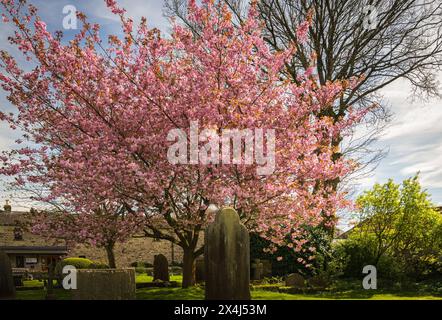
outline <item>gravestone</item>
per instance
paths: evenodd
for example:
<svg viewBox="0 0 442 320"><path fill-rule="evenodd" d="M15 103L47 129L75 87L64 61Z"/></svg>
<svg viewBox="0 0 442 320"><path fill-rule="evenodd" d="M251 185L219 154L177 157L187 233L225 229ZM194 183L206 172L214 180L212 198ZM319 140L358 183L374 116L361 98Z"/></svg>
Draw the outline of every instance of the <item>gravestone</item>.
<svg viewBox="0 0 442 320"><path fill-rule="evenodd" d="M153 269L154 275L154 281L160 280L165 282L169 282L169 271L167 258L162 254L160 254L154 256L154 271Z"/></svg>
<svg viewBox="0 0 442 320"><path fill-rule="evenodd" d="M295 273L294 273L287 276L285 281L285 285L289 287L300 288L305 288L306 286L304 277L302 275Z"/></svg>
<svg viewBox="0 0 442 320"><path fill-rule="evenodd" d="M251 267L252 276L252 280L262 280L263 278L263 264L260 259L255 259L252 264Z"/></svg>
<svg viewBox="0 0 442 320"><path fill-rule="evenodd" d="M56 298L55 293L54 295L53 284L55 267L54 263L50 262L48 266L48 277L46 289L46 300L55 300Z"/></svg>
<svg viewBox="0 0 442 320"><path fill-rule="evenodd" d="M126 269L80 269L76 270L77 278L77 289L71 291L73 300L136 300L136 294L135 269L131 268Z"/></svg>
<svg viewBox="0 0 442 320"><path fill-rule="evenodd" d="M195 279L197 283L204 282L205 280L205 269L204 258L197 258L195 262Z"/></svg>
<svg viewBox="0 0 442 320"><path fill-rule="evenodd" d="M15 289L14 282L12 274L12 270L9 258L4 251L0 251L0 299L14 299L15 295Z"/></svg>
<svg viewBox="0 0 442 320"><path fill-rule="evenodd" d="M261 262L263 265L263 276L266 277L271 277L272 275L272 264L270 260L261 260Z"/></svg>
<svg viewBox="0 0 442 320"><path fill-rule="evenodd" d="M240 223L239 214L232 208L224 208L216 214L215 221L207 227L205 234L205 267L206 271L205 296L206 300L250 300L250 258L249 235L244 225Z"/></svg>
<svg viewBox="0 0 442 320"><path fill-rule="evenodd" d="M322 276L318 275L320 276L315 276L309 279L308 282L310 286L311 287L315 289L326 289L329 284L329 281L325 278L327 277Z"/></svg>

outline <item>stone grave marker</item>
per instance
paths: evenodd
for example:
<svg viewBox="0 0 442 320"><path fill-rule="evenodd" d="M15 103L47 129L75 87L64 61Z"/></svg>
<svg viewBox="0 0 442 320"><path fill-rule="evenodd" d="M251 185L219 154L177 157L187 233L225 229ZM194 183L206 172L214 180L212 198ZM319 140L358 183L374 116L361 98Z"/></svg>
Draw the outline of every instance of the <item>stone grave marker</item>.
<svg viewBox="0 0 442 320"><path fill-rule="evenodd" d="M160 254L154 256L154 269L153 271L154 281L160 280L165 282L169 282L169 271L167 258L162 254Z"/></svg>
<svg viewBox="0 0 442 320"><path fill-rule="evenodd" d="M261 262L263 265L263 276L266 277L271 277L272 275L272 264L270 260L261 260Z"/></svg>
<svg viewBox="0 0 442 320"><path fill-rule="evenodd" d="M206 271L205 298L208 300L250 300L250 251L249 234L245 227L240 221L238 213L232 208L224 208L216 214L215 221L207 227L205 234L205 265Z"/></svg>
<svg viewBox="0 0 442 320"><path fill-rule="evenodd" d="M252 276L252 280L262 280L263 278L263 271L264 267L263 264L260 259L255 259L252 264L251 267Z"/></svg>
<svg viewBox="0 0 442 320"><path fill-rule="evenodd" d="M285 285L289 287L300 288L305 288L306 286L304 277L302 275L295 273L294 273L287 276L285 281Z"/></svg>

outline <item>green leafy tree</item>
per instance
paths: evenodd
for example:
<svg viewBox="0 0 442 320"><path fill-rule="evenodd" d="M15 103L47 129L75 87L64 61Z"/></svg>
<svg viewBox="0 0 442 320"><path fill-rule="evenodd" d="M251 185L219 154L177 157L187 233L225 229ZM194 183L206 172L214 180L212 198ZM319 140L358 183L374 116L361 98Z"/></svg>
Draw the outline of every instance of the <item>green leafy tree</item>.
<svg viewBox="0 0 442 320"><path fill-rule="evenodd" d="M420 186L418 175L406 180L400 185L396 184L391 180L384 184L375 184L373 188L363 193L357 200L359 210L358 214L361 221L351 236L353 240L362 240L371 242L371 248L373 255L373 264L378 265L382 257L387 256L394 257L398 263L402 263L404 269L407 273L420 274L426 273L430 269L438 269L442 252L442 214L436 210L429 198L429 194Z"/></svg>

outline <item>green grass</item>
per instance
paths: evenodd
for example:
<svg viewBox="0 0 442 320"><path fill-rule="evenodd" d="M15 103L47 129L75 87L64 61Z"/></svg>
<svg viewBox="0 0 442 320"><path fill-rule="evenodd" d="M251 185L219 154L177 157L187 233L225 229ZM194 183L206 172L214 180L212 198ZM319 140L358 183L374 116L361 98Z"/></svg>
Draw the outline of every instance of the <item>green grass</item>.
<svg viewBox="0 0 442 320"><path fill-rule="evenodd" d="M252 298L256 300L442 300L442 297L440 297L429 295L419 295L415 293L410 293L406 294L402 293L392 293L388 294L384 293L375 293L365 294L354 292L327 293L305 294L292 294L273 292L261 290L252 291Z"/></svg>
<svg viewBox="0 0 442 320"><path fill-rule="evenodd" d="M340 282L337 286L333 287L329 291L308 293L282 293L275 290L278 286L273 284L254 286L251 294L253 300L367 300L442 300L442 296L424 287L413 290L362 290L359 283L345 282ZM204 299L204 288L199 285L194 287L185 289L179 288L143 288L137 290L137 299L142 300L200 300ZM24 300L45 300L46 293L43 287L43 283L33 279L33 281L24 281L24 286L31 287L41 286L41 289L31 290L17 291L17 299ZM61 300L70 299L70 292L60 289L55 289L54 292L57 298ZM136 283L142 283L151 282L153 278L145 274L137 274L136 279ZM171 275L170 281L176 281L181 285L182 279L182 275Z"/></svg>
<svg viewBox="0 0 442 320"><path fill-rule="evenodd" d="M204 299L204 290L200 287L196 286L189 288L185 289L179 288L145 288L137 290L137 299L140 300L200 300Z"/></svg>
<svg viewBox="0 0 442 320"><path fill-rule="evenodd" d="M146 283L151 282L153 281L153 277L146 274L137 274L136 277L136 283ZM170 277L170 281L177 281L180 286L182 282L182 275L171 275Z"/></svg>
<svg viewBox="0 0 442 320"><path fill-rule="evenodd" d="M291 294L274 292L262 290L255 290L250 292L253 300L327 300L331 299L356 300L366 299L373 300L442 300L442 297L433 296L428 294L417 294L413 292L405 293L396 293L364 294L352 292L309 294ZM178 288L145 288L137 290L137 300L200 300L204 299L204 289L198 286L186 289ZM46 294L44 289L37 290L17 291L17 300L45 300ZM70 300L70 293L61 289L55 289L54 292L58 300Z"/></svg>
<svg viewBox="0 0 442 320"><path fill-rule="evenodd" d="M46 298L46 290L42 288L43 289L30 290L16 291L16 299L19 300L45 300ZM62 289L54 289L54 294L57 300L70 300L71 296L70 292Z"/></svg>

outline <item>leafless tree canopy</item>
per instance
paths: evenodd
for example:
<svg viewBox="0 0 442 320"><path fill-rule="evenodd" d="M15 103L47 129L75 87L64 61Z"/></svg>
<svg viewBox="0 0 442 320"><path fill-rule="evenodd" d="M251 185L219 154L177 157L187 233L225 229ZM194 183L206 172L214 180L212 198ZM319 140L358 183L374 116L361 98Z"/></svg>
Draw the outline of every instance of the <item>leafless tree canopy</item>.
<svg viewBox="0 0 442 320"><path fill-rule="evenodd" d="M338 157L345 153L357 158L362 164L361 172L373 167L382 157L382 150L373 150L370 146L376 139L388 121L390 114L379 93L380 89L400 78L408 79L419 97L441 96L438 88L437 75L442 69L442 0L267 0L260 0L258 4L260 15L265 24L265 38L274 50L280 50L297 41L296 30L297 26L304 21L310 11L314 12L312 25L309 31L310 41L303 45L298 45L298 49L287 69L288 74L295 82L298 74L310 66L311 53L316 52L316 68L320 84L330 81L365 76L359 85L344 96L333 109L327 110L327 115L336 118L346 115L349 106L357 107L375 103L381 106L369 118L363 135L346 141ZM192 28L186 17L187 0L166 0L165 14L176 16ZM218 0L228 4L239 24L247 12L248 0ZM333 143L343 145L341 138Z"/></svg>

